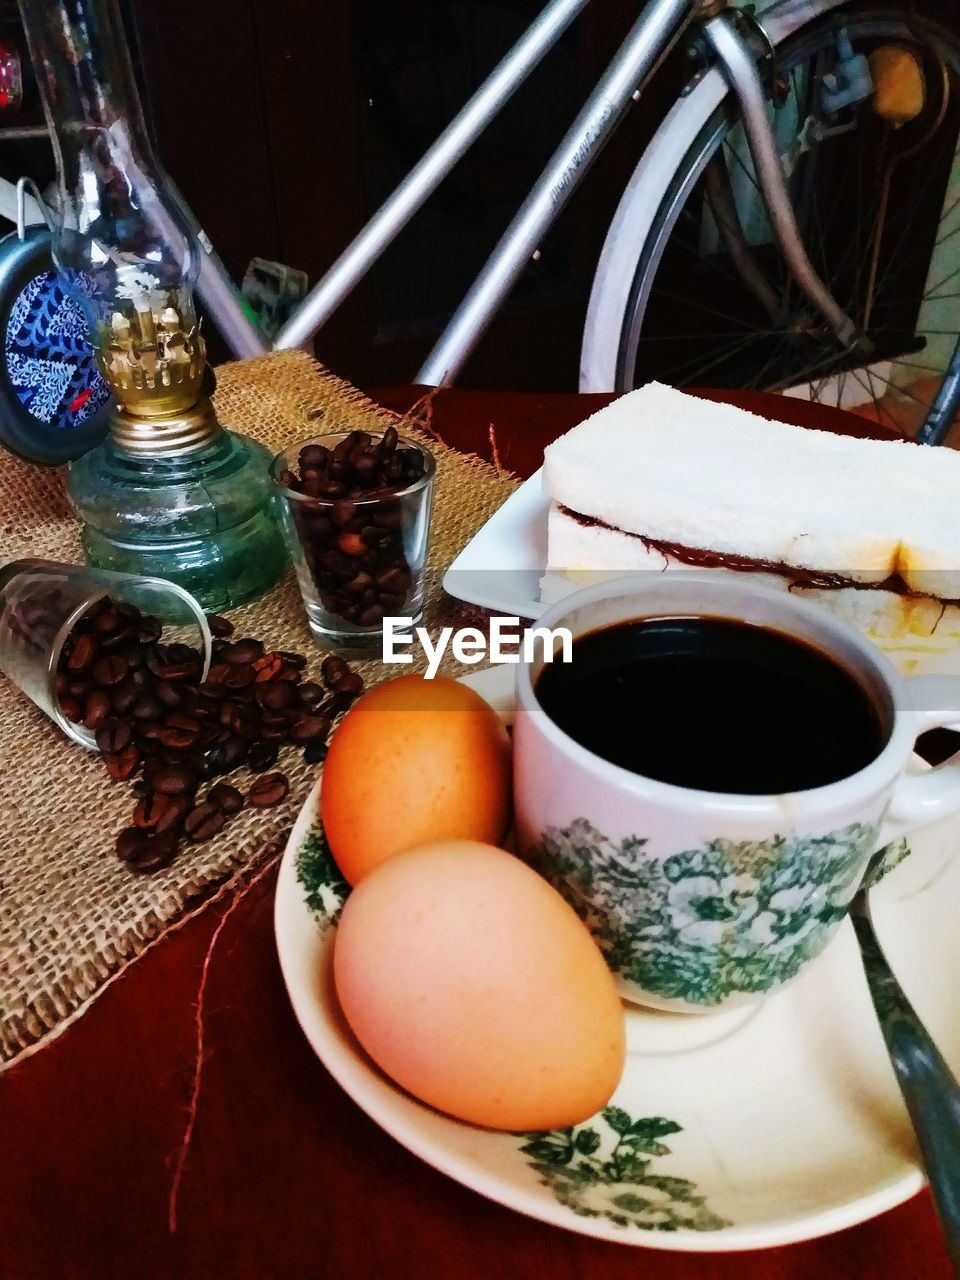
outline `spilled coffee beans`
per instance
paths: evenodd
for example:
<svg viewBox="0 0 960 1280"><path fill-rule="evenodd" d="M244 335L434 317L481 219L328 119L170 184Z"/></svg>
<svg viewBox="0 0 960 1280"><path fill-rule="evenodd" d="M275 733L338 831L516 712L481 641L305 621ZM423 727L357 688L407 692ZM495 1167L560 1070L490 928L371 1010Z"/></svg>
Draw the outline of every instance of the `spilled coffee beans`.
<svg viewBox="0 0 960 1280"><path fill-rule="evenodd" d="M214 638L211 668L203 681L201 653L181 643L163 644L163 624L130 605L103 598L79 620L64 645L54 683L63 714L93 732L108 772L116 780L129 782L137 800L131 823L116 836L116 856L138 873L156 872L173 861L182 838L198 844L214 837L245 806L262 810L282 803L290 791L286 775L274 769L284 746L297 746L308 764L321 762L332 722L362 690L362 680L340 657L328 656L321 665L321 683L302 678L308 661L301 653L268 651L261 640L250 637L233 640L233 624L214 615L207 620ZM256 778L246 793L219 778L244 765Z"/></svg>

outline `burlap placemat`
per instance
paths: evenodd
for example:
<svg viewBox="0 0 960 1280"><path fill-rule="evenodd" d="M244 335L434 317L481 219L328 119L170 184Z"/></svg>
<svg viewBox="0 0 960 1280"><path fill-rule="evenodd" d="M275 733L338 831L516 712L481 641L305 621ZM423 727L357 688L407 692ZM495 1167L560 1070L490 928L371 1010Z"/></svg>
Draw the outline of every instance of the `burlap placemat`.
<svg viewBox="0 0 960 1280"><path fill-rule="evenodd" d="M0 676L0 1061L10 1060L61 1025L120 968L179 918L187 907L239 868L254 861L291 824L318 773L290 749L280 761L291 782L288 802L275 810L242 812L215 841L182 849L172 866L152 877L138 878L113 855L115 833L128 822L132 801L129 785L110 781L99 760L69 742L4 676ZM276 450L317 430L306 413L317 406L324 410L322 429L378 429L398 419L297 351L224 366L218 372L217 408L222 421ZM428 574L426 621L432 630L453 620L458 606L441 592L440 578L453 557L510 492L514 482L478 459L466 457L424 436L435 452L438 464ZM3 454L0 465L0 563L26 556L80 562L78 527L65 498L62 473L40 470ZM297 650L311 655L311 671L318 671L320 656L307 628L296 583L291 574L263 599L230 614L239 634L260 635L271 648ZM369 683L390 672L377 661L359 665Z"/></svg>

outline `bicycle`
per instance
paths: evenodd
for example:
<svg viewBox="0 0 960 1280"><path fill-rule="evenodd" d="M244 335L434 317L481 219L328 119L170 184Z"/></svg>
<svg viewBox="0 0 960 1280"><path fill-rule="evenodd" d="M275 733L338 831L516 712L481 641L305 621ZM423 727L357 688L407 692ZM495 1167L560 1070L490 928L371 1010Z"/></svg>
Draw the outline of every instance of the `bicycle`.
<svg viewBox="0 0 960 1280"><path fill-rule="evenodd" d="M889 388L914 410L917 440L942 442L960 403L960 323L953 286L960 264L930 285L928 265L960 229L960 193L945 199L960 117L960 39L925 18L858 0L778 0L758 18L721 0L649 0L416 376L417 383L451 383L600 150L669 52L683 40L693 61L689 81L641 156L609 226L587 308L580 373L582 391L625 390L654 376L681 386L702 382L782 390L847 404L858 389L881 419L891 413ZM287 349L308 343L590 0L552 0L290 318L272 345ZM208 240L195 228L206 251L199 287L209 315L239 357L268 349L268 342L252 327ZM914 105L895 120L877 106L883 62L894 55ZM844 192L855 196L852 215Z"/></svg>

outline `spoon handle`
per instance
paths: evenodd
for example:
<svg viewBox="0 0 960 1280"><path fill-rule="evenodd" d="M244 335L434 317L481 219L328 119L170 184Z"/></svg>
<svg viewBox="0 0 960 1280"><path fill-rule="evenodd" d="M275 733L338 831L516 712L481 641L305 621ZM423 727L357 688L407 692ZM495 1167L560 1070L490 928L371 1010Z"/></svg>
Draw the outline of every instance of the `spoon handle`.
<svg viewBox="0 0 960 1280"><path fill-rule="evenodd" d="M873 1002L906 1107L916 1135L948 1251L956 1273L960 1276L960 1086L904 993L883 954L867 910L851 913Z"/></svg>

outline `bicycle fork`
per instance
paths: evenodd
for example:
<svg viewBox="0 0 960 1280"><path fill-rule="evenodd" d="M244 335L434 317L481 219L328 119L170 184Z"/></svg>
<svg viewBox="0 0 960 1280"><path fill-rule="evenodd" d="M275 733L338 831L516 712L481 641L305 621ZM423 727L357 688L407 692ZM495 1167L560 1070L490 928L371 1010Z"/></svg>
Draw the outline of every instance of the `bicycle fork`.
<svg viewBox="0 0 960 1280"><path fill-rule="evenodd" d="M738 101L745 133L762 197L778 244L793 277L810 302L822 316L842 346L849 350L858 349L869 355L870 343L838 304L812 265L801 238L766 108L765 96L753 51L738 28L736 14L722 13L704 22L703 33L725 79Z"/></svg>

